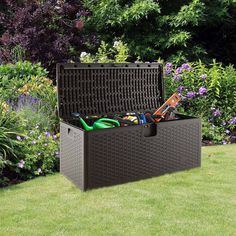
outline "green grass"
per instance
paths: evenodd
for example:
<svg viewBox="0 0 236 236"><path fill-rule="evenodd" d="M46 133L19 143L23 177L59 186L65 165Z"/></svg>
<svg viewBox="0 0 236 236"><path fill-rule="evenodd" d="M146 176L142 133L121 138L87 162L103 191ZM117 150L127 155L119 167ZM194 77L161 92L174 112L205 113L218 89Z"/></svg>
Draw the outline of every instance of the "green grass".
<svg viewBox="0 0 236 236"><path fill-rule="evenodd" d="M203 147L203 154L202 167L192 170L112 187L94 190L83 193L60 174L40 178L0 190L0 235L18 236L25 235L29 236L34 235L85 235L126 235L130 236L173 235L196 235L229 236L236 235L236 145L227 145L225 146Z"/></svg>

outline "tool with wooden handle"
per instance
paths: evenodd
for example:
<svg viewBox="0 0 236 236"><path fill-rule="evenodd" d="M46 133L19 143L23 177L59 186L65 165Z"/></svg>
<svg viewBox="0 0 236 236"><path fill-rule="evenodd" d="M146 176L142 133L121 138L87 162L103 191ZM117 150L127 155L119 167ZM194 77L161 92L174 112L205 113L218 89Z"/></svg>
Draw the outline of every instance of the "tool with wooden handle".
<svg viewBox="0 0 236 236"><path fill-rule="evenodd" d="M160 122L163 118L164 119L166 114L170 113L170 111L173 112L173 111L177 105L180 100L181 102L181 97L176 93L174 93L164 104L153 113L153 115L155 122L156 123Z"/></svg>

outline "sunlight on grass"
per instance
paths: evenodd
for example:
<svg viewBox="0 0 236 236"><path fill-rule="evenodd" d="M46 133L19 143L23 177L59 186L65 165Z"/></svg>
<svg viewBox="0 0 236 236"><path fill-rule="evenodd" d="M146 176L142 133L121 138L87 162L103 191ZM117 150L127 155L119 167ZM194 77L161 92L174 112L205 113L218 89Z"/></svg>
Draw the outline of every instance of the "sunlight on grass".
<svg viewBox="0 0 236 236"><path fill-rule="evenodd" d="M226 145L224 146L202 147L203 154L202 167L178 173L126 184L94 190L83 193L64 177L59 174L40 178L0 190L0 235L83 235L132 235L137 236L162 235L236 235L235 225L236 221L236 145Z"/></svg>

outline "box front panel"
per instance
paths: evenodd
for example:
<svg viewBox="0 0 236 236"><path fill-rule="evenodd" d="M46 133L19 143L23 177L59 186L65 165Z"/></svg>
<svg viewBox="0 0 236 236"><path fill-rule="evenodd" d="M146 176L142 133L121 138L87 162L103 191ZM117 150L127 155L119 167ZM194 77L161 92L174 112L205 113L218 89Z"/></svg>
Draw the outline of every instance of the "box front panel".
<svg viewBox="0 0 236 236"><path fill-rule="evenodd" d="M82 190L86 189L85 188L84 177L84 132L74 127L69 125L62 122L60 124L61 135L60 152L60 172L66 176L67 177Z"/></svg>
<svg viewBox="0 0 236 236"><path fill-rule="evenodd" d="M89 132L87 145L88 149L87 163L88 179L88 188L93 188L112 185L168 173L187 169L200 166L201 148L201 126L199 118L159 123L155 126L155 130L149 134L145 129L150 129L143 126L133 126L129 127L105 130L94 132Z"/></svg>

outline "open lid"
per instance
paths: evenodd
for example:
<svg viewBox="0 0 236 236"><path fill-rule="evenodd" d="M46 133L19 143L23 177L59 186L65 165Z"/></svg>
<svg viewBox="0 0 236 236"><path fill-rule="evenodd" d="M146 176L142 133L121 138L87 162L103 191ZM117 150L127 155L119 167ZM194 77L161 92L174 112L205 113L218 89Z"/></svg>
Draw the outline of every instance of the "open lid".
<svg viewBox="0 0 236 236"><path fill-rule="evenodd" d="M157 109L164 101L164 94L162 72L162 65L158 63L138 63L116 64L96 64L72 63L70 64L57 64L57 78L58 96L59 116L65 120L70 119L72 113L77 112L83 115L91 116L92 115L103 115L119 113L136 112L143 112Z"/></svg>

